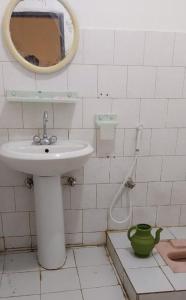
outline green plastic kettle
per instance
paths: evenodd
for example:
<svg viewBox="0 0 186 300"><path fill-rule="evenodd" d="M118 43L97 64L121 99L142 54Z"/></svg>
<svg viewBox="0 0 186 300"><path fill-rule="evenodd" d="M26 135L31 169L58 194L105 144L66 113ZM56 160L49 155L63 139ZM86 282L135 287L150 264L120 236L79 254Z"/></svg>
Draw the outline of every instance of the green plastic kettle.
<svg viewBox="0 0 186 300"><path fill-rule="evenodd" d="M148 257L151 253L155 245L159 243L160 239L160 234L163 229L161 228L159 228L156 232L155 237L155 239L151 233L152 228L150 225L146 224L138 224L138 225L131 227L128 231L128 237L131 242L131 245L133 249L136 256L141 257ZM132 231L135 231L135 233L131 236Z"/></svg>

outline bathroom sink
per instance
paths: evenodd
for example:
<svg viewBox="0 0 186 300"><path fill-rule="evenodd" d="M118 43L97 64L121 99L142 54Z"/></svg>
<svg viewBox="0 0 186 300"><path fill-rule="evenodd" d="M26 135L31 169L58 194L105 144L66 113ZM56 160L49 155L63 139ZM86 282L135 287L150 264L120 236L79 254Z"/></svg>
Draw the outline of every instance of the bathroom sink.
<svg viewBox="0 0 186 300"><path fill-rule="evenodd" d="M69 141L62 141L52 145L47 146L43 145L35 145L30 141L11 142L3 144L0 148L0 159L6 163L9 167L18 171L39 176L59 176L71 171L81 168L86 162L90 156L93 151L92 146L86 142L80 141L71 140Z"/></svg>
<svg viewBox="0 0 186 300"><path fill-rule="evenodd" d="M11 168L21 172L24 172L33 175L35 206L36 223L37 233L38 259L41 266L47 269L59 269L64 265L66 258L65 239L64 222L63 199L63 187L61 183L61 175L80 168L84 165L94 150L88 142L71 140L70 141L62 141L48 146L42 145L36 145L29 141L11 142L4 144L0 147L0 159Z"/></svg>

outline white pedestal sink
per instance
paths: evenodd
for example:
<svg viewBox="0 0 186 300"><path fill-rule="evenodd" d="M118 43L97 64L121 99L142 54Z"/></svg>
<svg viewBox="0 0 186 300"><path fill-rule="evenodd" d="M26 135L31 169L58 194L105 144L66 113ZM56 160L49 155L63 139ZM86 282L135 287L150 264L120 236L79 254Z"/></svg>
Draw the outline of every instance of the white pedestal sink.
<svg viewBox="0 0 186 300"><path fill-rule="evenodd" d="M62 194L61 175L80 168L84 165L92 153L93 149L92 146L85 142L77 141L63 141L53 145L46 146L34 145L29 141L25 141L21 142L12 142L4 144L0 147L0 159L6 163L11 168L21 172L34 175L34 189L35 197L36 219L37 232L38 252L38 258L40 265L47 269L57 269L62 267L66 259L63 210L63 201Z"/></svg>

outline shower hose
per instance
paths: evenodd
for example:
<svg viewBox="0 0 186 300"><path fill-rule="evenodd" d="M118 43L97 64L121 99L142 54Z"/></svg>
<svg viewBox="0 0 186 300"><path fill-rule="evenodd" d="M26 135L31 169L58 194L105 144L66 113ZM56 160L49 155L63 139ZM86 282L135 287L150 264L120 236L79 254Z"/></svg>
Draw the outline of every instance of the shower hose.
<svg viewBox="0 0 186 300"><path fill-rule="evenodd" d="M141 140L143 130L143 126L141 125L140 125L135 129L137 130L136 143L135 156L130 168L128 172L113 199L110 208L110 217L112 221L118 224L122 224L126 223L131 219L132 215L132 202L130 198L129 191L129 187L126 186L127 183L132 177L136 168L137 160L140 152ZM126 199L128 204L129 202L129 213L127 217L125 219L121 220L117 220L113 215L113 210L119 198L119 197L126 188Z"/></svg>

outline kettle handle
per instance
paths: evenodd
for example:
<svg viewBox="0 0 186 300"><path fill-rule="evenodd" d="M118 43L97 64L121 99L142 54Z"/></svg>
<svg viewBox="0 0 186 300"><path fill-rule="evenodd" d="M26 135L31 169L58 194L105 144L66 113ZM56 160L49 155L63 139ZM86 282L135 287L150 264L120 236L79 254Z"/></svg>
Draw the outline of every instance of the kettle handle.
<svg viewBox="0 0 186 300"><path fill-rule="evenodd" d="M137 229L136 226L131 227L128 231L128 238L131 242L131 238L132 238L130 234L131 234L132 231Z"/></svg>

